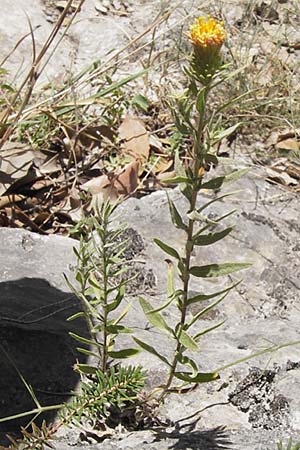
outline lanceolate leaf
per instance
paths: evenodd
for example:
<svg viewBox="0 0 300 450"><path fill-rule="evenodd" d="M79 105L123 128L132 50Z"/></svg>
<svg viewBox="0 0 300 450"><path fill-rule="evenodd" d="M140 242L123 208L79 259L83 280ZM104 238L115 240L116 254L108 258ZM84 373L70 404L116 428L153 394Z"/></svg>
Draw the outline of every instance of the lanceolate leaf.
<svg viewBox="0 0 300 450"><path fill-rule="evenodd" d="M239 191L230 192L215 198L205 204L201 207L197 209L198 214L199 213L212 204L221 200L225 198L236 194L240 192L241 192L241 190L237 190Z"/></svg>
<svg viewBox="0 0 300 450"><path fill-rule="evenodd" d="M125 292L125 286L124 284L120 286L117 294L115 300L110 303L107 304L107 312L111 312L115 310L120 304L124 296Z"/></svg>
<svg viewBox="0 0 300 450"><path fill-rule="evenodd" d="M229 227L219 232L202 235L197 236L193 241L194 245L201 246L211 245L212 244L224 238L232 231L234 227Z"/></svg>
<svg viewBox="0 0 300 450"><path fill-rule="evenodd" d="M220 133L213 136L211 142L212 147L223 139L226 138L236 131L242 124L243 126L243 122L240 122L236 124L220 132Z"/></svg>
<svg viewBox="0 0 300 450"><path fill-rule="evenodd" d="M190 274L197 277L204 278L209 278L222 276L247 268L252 265L248 263L223 263L221 264L213 264L201 266L195 266L190 268Z"/></svg>
<svg viewBox="0 0 300 450"><path fill-rule="evenodd" d="M201 331L194 336L194 340L197 341L201 338L200 337L218 328L224 324L225 322L225 320L222 321L216 324Z"/></svg>
<svg viewBox="0 0 300 450"><path fill-rule="evenodd" d="M219 375L217 372L207 373L198 373L195 377L192 373L186 372L175 372L174 374L176 378L177 378L184 381L192 383L204 383L213 381L219 379Z"/></svg>
<svg viewBox="0 0 300 450"><path fill-rule="evenodd" d="M192 351L199 351L199 348L195 340L190 336L182 329L181 330L177 335L177 338L182 345L188 349Z"/></svg>
<svg viewBox="0 0 300 450"><path fill-rule="evenodd" d="M132 333L132 330L129 328L122 325L110 324L109 323L106 327L107 332L111 334L116 334L116 335L120 333Z"/></svg>
<svg viewBox="0 0 300 450"><path fill-rule="evenodd" d="M165 363L166 365L171 366L171 365L166 358L158 353L153 347L146 343L135 337L133 337L134 340L141 348L157 357Z"/></svg>
<svg viewBox="0 0 300 450"><path fill-rule="evenodd" d="M167 324L160 313L155 311L149 302L144 299L144 298L140 297L139 300L141 306L147 318L152 325L157 328L168 333L168 334L172 334L173 332L172 330Z"/></svg>
<svg viewBox="0 0 300 450"><path fill-rule="evenodd" d="M187 226L183 221L174 203L169 197L169 194L168 196L168 201L171 218L174 225L178 228L186 231L187 230Z"/></svg>
<svg viewBox="0 0 300 450"><path fill-rule="evenodd" d="M79 312L74 314L66 319L68 321L72 321L80 317L83 317L84 315L85 314L81 311Z"/></svg>
<svg viewBox="0 0 300 450"><path fill-rule="evenodd" d="M211 304L209 305L198 313L189 321L188 326L186 329L190 328L193 324L208 312L225 299L228 294L228 292L226 292L222 297Z"/></svg>
<svg viewBox="0 0 300 450"><path fill-rule="evenodd" d="M208 90L207 87L203 87L199 92L197 96L196 103L196 108L202 118L203 115L205 110L206 100Z"/></svg>
<svg viewBox="0 0 300 450"><path fill-rule="evenodd" d="M96 373L98 369L92 366L85 364L76 364L75 369L82 373L87 374L94 374Z"/></svg>
<svg viewBox="0 0 300 450"><path fill-rule="evenodd" d="M239 281L235 283L220 291L210 294L199 294L188 299L187 305L188 304L189 305L195 303L204 301L209 300L230 291L240 284L242 280L239 280Z"/></svg>
<svg viewBox="0 0 300 450"><path fill-rule="evenodd" d="M175 177L174 177L166 179L163 180L163 183L170 184L175 184L188 183L190 182L189 178L182 176L177 176Z"/></svg>
<svg viewBox="0 0 300 450"><path fill-rule="evenodd" d="M102 346L102 344L98 343L97 342L83 337L76 334L72 332L69 332L70 336L81 343L88 345L89 345L101 348Z"/></svg>
<svg viewBox="0 0 300 450"><path fill-rule="evenodd" d="M175 152L175 156L174 160L175 168L176 175L182 177L186 177L186 173L180 157L178 149Z"/></svg>
<svg viewBox="0 0 300 450"><path fill-rule="evenodd" d="M133 356L139 353L140 351L140 349L134 348L128 348L118 351L109 351L108 353L111 358L116 359L125 359Z"/></svg>
<svg viewBox="0 0 300 450"><path fill-rule="evenodd" d="M201 189L214 189L212 190L219 189L222 185L223 183L227 183L235 181L242 177L244 174L248 172L248 169L243 169L235 171L228 175L215 178L201 185Z"/></svg>
<svg viewBox="0 0 300 450"><path fill-rule="evenodd" d="M176 258L176 259L180 260L180 257L177 251L173 248L166 244L160 240L156 238L154 241L164 252L171 256Z"/></svg>

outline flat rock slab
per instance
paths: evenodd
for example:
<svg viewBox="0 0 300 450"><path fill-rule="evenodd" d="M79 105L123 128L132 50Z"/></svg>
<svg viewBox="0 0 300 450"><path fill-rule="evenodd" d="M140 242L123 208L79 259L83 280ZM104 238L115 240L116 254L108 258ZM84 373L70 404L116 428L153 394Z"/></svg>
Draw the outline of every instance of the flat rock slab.
<svg viewBox="0 0 300 450"><path fill-rule="evenodd" d="M230 189L242 191L213 204L206 212L211 220L233 209L237 209L236 214L225 220L227 224L236 223L233 233L221 243L202 248L193 255L193 265L232 261L253 262L252 267L225 280L215 282L192 279L192 291L197 292L213 292L242 277L244 281L221 303L196 326L203 330L222 320L227 321L217 330L202 337L200 354L194 356L203 371L215 370L270 346L299 341L299 257L300 245L298 196L265 182L262 169L253 168L249 174L220 193L205 192L199 200L199 206ZM159 430L118 434L100 444L92 440L86 448L107 450L116 449L195 449L242 448L246 450L275 450L277 440L297 435L300 430L300 359L299 346L288 346L277 352L263 355L222 371L220 379L213 383L199 386L195 391L182 396L170 395L161 412L177 426ZM47 312L47 304L61 301L70 295L61 275L75 263L72 251L74 241L59 236L43 237L22 230L0 229L1 261L0 284L1 296L0 313L2 329L8 331L17 330L28 333L16 339L29 340L29 333L42 331L57 336L67 332L63 312L51 310L49 317L36 316L39 305ZM168 341L154 329L149 328L139 306L136 293L143 295L156 307L164 301L167 278L166 255L152 242L155 236L182 251L183 234L172 226L169 218L166 192L161 191L140 199L130 199L122 204L118 211L122 219L127 222L131 242L127 257L129 266L141 274L140 281L130 288L129 294L134 302L127 323L133 327L137 336L149 342L161 353L168 357L171 351ZM134 360L149 369L149 388L165 380L166 368L150 355L142 353ZM76 431L63 430L54 445L57 450L79 448L82 444L75 439ZM175 189L168 193L182 213L187 206L179 190ZM8 317L17 320L40 318L36 324L9 323ZM174 323L176 310L165 313L166 321ZM45 371L39 371L40 382L45 376ZM55 352L58 344L54 340L52 344ZM196 314L196 310L191 309L188 314ZM44 295L47 289L51 296Z"/></svg>

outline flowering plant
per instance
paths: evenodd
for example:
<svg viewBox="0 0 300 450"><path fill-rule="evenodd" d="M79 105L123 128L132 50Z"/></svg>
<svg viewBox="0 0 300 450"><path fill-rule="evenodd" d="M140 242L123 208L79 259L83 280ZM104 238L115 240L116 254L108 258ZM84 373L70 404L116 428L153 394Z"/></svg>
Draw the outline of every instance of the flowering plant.
<svg viewBox="0 0 300 450"><path fill-rule="evenodd" d="M175 163L176 176L166 181L172 184L180 184L182 193L188 202L186 218L181 215L173 201L168 199L170 213L174 226L185 232L185 243L183 253L158 239L155 239L156 244L177 263L177 273L181 281L181 289L174 289L174 267L172 261L168 260L169 271L168 280L168 295L164 304L155 309L145 298L140 298L140 304L150 323L164 333L173 343L174 353L170 360L158 353L155 348L135 337L135 341L145 350L153 354L168 366L168 376L166 382L160 388L159 402L163 400L168 393L173 391L192 388L195 384L213 381L219 377L217 370L206 374L200 370L192 354L199 351L199 342L204 334L208 333L222 325L223 321L203 330L195 329L196 322L218 304L225 299L227 295L239 282L209 294L202 293L192 297L190 291L190 277L207 278L224 276L249 266L249 264L227 262L218 264L194 265L192 255L195 247L211 245L224 238L232 231L233 227L229 226L216 232L216 226L235 211L232 211L211 221L205 214L205 209L214 202L231 194L226 194L211 200L202 206L198 205L198 194L203 190L218 190L226 181L232 181L242 175L243 171L237 171L232 174L207 180L207 168L218 161L214 145L235 130L237 125L221 132L217 131L214 122L216 111L208 112L206 107L210 91L230 76L222 65L221 51L226 35L223 23L211 18L199 17L191 26L188 37L193 47L193 51L189 66L184 70L189 79L189 87L178 97L176 106L173 110L176 126L180 132L192 137L193 145L187 151L187 164L183 164L177 154ZM172 305L177 307L178 316L175 326L168 324L161 313ZM190 305L212 300L212 303L204 307L194 316L189 313ZM184 383L178 386L178 380Z"/></svg>

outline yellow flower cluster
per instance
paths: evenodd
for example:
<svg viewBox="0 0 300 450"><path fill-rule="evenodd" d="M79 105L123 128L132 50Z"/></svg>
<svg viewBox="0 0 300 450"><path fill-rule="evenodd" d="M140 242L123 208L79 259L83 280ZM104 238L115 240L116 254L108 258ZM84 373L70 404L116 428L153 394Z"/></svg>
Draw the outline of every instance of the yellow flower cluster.
<svg viewBox="0 0 300 450"><path fill-rule="evenodd" d="M194 46L199 48L216 47L221 47L226 38L226 32L223 26L223 22L217 20L209 16L206 18L201 16L197 18L190 28L190 32L188 34L189 39Z"/></svg>

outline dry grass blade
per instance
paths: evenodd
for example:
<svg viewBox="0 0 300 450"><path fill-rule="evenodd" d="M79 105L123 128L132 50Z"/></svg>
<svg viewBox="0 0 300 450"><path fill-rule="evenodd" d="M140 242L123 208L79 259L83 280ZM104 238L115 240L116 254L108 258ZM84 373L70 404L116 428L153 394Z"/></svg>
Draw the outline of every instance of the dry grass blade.
<svg viewBox="0 0 300 450"><path fill-rule="evenodd" d="M73 0L68 0L66 5L60 16L54 26L52 31L37 56L36 54L35 45L34 31L29 20L30 32L32 37L33 49L33 61L30 69L11 101L7 107L5 112L1 118L1 125L5 128L9 118L10 114L14 111L15 107L21 96L23 89L27 86L25 94L20 106L18 106L17 112L12 123L9 123L0 140L0 150L8 139L14 130L14 128L22 114L30 99L35 85L45 66L45 64L42 70L38 70L40 64L56 37L63 24L63 22L69 11L72 4ZM70 23L76 16L85 0L81 0L79 5L74 12Z"/></svg>

